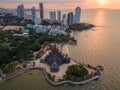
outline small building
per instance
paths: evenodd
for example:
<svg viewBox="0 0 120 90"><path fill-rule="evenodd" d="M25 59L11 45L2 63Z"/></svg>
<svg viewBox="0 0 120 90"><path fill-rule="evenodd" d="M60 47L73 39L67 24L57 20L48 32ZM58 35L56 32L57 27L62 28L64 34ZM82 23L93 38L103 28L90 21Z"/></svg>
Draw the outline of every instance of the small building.
<svg viewBox="0 0 120 90"><path fill-rule="evenodd" d="M23 33L29 33L29 30L28 29L24 29L20 31Z"/></svg>

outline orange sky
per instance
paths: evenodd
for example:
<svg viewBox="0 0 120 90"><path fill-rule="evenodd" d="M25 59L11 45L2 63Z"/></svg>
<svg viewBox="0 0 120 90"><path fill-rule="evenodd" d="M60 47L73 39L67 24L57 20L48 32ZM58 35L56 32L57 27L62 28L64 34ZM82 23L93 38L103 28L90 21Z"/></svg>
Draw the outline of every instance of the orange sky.
<svg viewBox="0 0 120 90"><path fill-rule="evenodd" d="M50 1L46 0L42 0L44 4L44 8L47 9L73 9L78 6L79 6L84 9L104 8L116 9L120 9L120 0L81 0L83 1L79 0L48 0ZM23 3L25 8L30 8L34 6L37 8L38 8L38 6L39 0L0 0L0 7L9 8L17 8L15 7L21 3ZM103 1L107 2L104 4L101 2Z"/></svg>

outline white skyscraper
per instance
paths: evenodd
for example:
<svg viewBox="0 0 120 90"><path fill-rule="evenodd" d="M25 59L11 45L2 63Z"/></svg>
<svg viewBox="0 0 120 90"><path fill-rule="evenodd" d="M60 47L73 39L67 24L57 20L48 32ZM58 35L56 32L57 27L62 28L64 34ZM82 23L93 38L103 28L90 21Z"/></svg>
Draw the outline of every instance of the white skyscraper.
<svg viewBox="0 0 120 90"><path fill-rule="evenodd" d="M75 22L73 23L80 23L81 12L81 8L79 7L78 6L75 10Z"/></svg>
<svg viewBox="0 0 120 90"><path fill-rule="evenodd" d="M57 11L57 20L61 21L61 11Z"/></svg>
<svg viewBox="0 0 120 90"><path fill-rule="evenodd" d="M18 6L17 7L17 16L20 18L24 18L24 5L22 4Z"/></svg>
<svg viewBox="0 0 120 90"><path fill-rule="evenodd" d="M50 21L52 21L56 20L56 11L52 11L49 13Z"/></svg>
<svg viewBox="0 0 120 90"><path fill-rule="evenodd" d="M35 7L32 7L31 11L32 15L32 20L35 24L36 15L36 11Z"/></svg>

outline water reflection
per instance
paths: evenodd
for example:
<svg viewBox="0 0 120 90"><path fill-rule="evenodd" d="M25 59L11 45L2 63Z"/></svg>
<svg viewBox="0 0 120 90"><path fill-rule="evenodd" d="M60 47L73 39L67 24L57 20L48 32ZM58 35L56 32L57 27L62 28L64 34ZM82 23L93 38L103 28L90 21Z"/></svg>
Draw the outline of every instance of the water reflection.
<svg viewBox="0 0 120 90"><path fill-rule="evenodd" d="M99 26L104 26L106 24L105 15L105 11L103 10L98 10L96 13L93 23Z"/></svg>
<svg viewBox="0 0 120 90"><path fill-rule="evenodd" d="M103 66L105 68L104 73L102 77L101 82L95 84L95 88L97 85L97 89L100 90L120 90L120 59L120 42L119 38L120 34L120 30L117 28L119 27L118 23L120 23L120 21L115 18L119 18L120 11L109 11L99 10L95 12L90 12L91 17L87 17L87 21L92 21L92 23L98 26L105 26L103 27L97 27L93 28L97 31L92 31L92 30L85 32L81 32L73 35L77 38L78 42L78 45L76 46L69 46L69 50L71 54L69 55L71 56L82 62L87 63L88 63L95 66L99 64ZM82 19L85 20L86 20L86 18ZM90 18L93 17L94 15L94 18ZM101 87L102 89L98 88ZM88 13L87 11L86 14Z"/></svg>

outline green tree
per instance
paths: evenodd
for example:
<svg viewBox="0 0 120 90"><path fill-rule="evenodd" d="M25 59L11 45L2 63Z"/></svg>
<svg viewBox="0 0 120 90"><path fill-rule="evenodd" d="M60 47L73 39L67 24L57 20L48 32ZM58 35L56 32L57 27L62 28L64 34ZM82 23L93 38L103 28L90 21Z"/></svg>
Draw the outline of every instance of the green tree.
<svg viewBox="0 0 120 90"><path fill-rule="evenodd" d="M78 65L71 65L73 66L69 66L66 72L66 76L64 76L65 78L66 80L66 78L74 81L75 80L77 80L77 78L81 78L85 79L83 78L89 74L87 69L82 66Z"/></svg>
<svg viewBox="0 0 120 90"><path fill-rule="evenodd" d="M39 50L41 46L39 42L38 41L37 39L36 41L32 46L32 50L34 51L38 51Z"/></svg>

